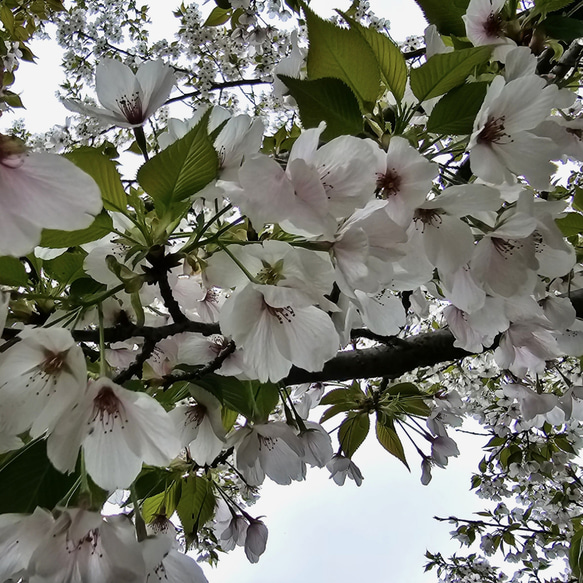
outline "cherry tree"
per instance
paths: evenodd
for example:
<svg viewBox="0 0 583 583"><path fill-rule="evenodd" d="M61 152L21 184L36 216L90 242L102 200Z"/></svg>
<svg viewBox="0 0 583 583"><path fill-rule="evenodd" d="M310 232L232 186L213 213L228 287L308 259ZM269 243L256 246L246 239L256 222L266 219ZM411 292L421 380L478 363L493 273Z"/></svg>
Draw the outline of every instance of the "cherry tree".
<svg viewBox="0 0 583 583"><path fill-rule="evenodd" d="M20 62L34 60L30 40L51 34L62 48L66 80L59 89L68 122L38 135L20 121L0 134L0 576L2 581L59 582L207 581L195 559L214 563L238 545L255 564L268 546L268 519L254 515L252 505L266 479L283 486L306 479L310 467L327 468L335 485L363 481L357 450L373 432L393 463L403 463L426 487L459 451L455 432L467 417L477 418L489 440L469 486L490 505L476 517L443 516L468 553L445 557L436 549L427 553L427 567L442 581L580 581L583 577L583 473L577 459L583 440L583 270L581 266L583 125L579 95L583 7L575 0L464 0L452 2L417 0L428 22L424 37L395 44L387 22L359 0L327 21L303 0L216 0L212 7L183 3L175 9L176 28L164 40L152 41L148 7L133 0L11 0L0 7L1 113L17 109L28 102L13 89Z"/></svg>

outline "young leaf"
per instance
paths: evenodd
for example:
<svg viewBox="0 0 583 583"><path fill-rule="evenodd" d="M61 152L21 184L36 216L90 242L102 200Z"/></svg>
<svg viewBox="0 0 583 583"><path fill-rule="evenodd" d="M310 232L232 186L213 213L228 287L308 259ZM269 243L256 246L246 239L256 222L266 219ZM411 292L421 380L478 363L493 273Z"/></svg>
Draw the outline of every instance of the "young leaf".
<svg viewBox="0 0 583 583"><path fill-rule="evenodd" d="M68 284L84 275L83 265L86 254L83 252L66 252L51 260L43 261L43 268L50 277L62 284Z"/></svg>
<svg viewBox="0 0 583 583"><path fill-rule="evenodd" d="M211 12L208 17L202 26L217 26L221 25L225 23L231 18L232 12L232 8L225 9L218 6L216 6Z"/></svg>
<svg viewBox="0 0 583 583"><path fill-rule="evenodd" d="M345 13L341 13L351 26L361 34L372 50L376 58L380 71L382 81L399 102L403 97L407 79L407 68L405 60L400 50L389 37L369 27L364 27Z"/></svg>
<svg viewBox="0 0 583 583"><path fill-rule="evenodd" d="M470 0L450 0L446 2L442 0L415 0L423 12L427 21L431 24L435 25L440 33L444 35L454 35L462 37L466 35L465 25L461 17L465 14Z"/></svg>
<svg viewBox="0 0 583 583"><path fill-rule="evenodd" d="M90 226L84 229L73 231L66 231L47 229L42 231L40 246L50 248L60 248L73 247L97 240L108 235L113 227L112 218L104 211L98 215Z"/></svg>
<svg viewBox="0 0 583 583"><path fill-rule="evenodd" d="M363 442L368 434L370 427L370 421L368 413L357 413L351 412L347 417L338 430L338 437L340 444L342 450L347 457L351 457Z"/></svg>
<svg viewBox="0 0 583 583"><path fill-rule="evenodd" d="M28 275L24 266L19 259L14 257L4 256L0 258L0 284L12 286L25 286L28 281Z"/></svg>
<svg viewBox="0 0 583 583"><path fill-rule="evenodd" d="M77 478L75 474L68 475L60 473L53 467L46 454L46 440L40 440L31 443L13 454L0 467L0 490L2 494L0 498L0 514L7 513L31 513L38 506L52 510L62 499L73 486Z"/></svg>
<svg viewBox="0 0 583 583"><path fill-rule="evenodd" d="M211 482L204 478L196 476L189 476L182 484L181 496L176 509L184 530L187 541L192 541L196 539L197 531L213 517L216 505L216 501Z"/></svg>
<svg viewBox="0 0 583 583"><path fill-rule="evenodd" d="M217 176L219 163L218 156L208 135L207 125L211 110L209 109L196 126L182 138L175 142L144 164L139 170L137 176L139 184L152 198L157 209L163 211L168 209L173 203L181 201L195 194Z"/></svg>
<svg viewBox="0 0 583 583"><path fill-rule="evenodd" d="M582 233L583 233L583 215L574 212L572 213L568 213L565 217L555 220L557 225L565 237L568 237Z"/></svg>
<svg viewBox="0 0 583 583"><path fill-rule="evenodd" d="M489 59L492 47L485 46L458 50L450 53L433 55L423 66L411 70L411 89L420 102L439 96L464 83L467 77L480 65L484 63Z"/></svg>
<svg viewBox="0 0 583 583"><path fill-rule="evenodd" d="M464 135L472 133L474 121L484 99L487 90L488 84L484 82L477 82L460 86L447 93L435 106L428 120L427 130L433 133L455 135Z"/></svg>
<svg viewBox="0 0 583 583"><path fill-rule="evenodd" d="M397 458L410 470L410 468L407 462L402 443L396 431L395 431L393 422L391 421L385 424L381 424L377 419L376 428L376 433L379 443L390 453Z"/></svg>
<svg viewBox="0 0 583 583"><path fill-rule="evenodd" d="M321 121L326 121L326 128L322 135L323 139L327 141L341 135L350 134L357 134L362 131L363 122L358 101L348 86L343 81L333 78L325 78L313 80L302 80L280 75L281 79L289 89L289 93L297 102L303 127L308 128L317 127Z"/></svg>
<svg viewBox="0 0 583 583"><path fill-rule="evenodd" d="M109 210L126 210L126 196L119 173L114 162L96 149L88 147L82 147L64 156L89 175L95 180L100 189L104 207Z"/></svg>
<svg viewBox="0 0 583 583"><path fill-rule="evenodd" d="M162 492L155 495L144 500L142 507L142 514L145 522L150 523L159 515L163 515L169 518L175 511L181 497L181 483L174 481Z"/></svg>
<svg viewBox="0 0 583 583"><path fill-rule="evenodd" d="M308 77L313 80L328 77L333 77L344 81L358 98L361 106L365 110L370 110L380 93L380 73L374 53L360 33L353 29L343 29L329 21L323 20L304 5L304 10L308 27L309 49L307 60Z"/></svg>

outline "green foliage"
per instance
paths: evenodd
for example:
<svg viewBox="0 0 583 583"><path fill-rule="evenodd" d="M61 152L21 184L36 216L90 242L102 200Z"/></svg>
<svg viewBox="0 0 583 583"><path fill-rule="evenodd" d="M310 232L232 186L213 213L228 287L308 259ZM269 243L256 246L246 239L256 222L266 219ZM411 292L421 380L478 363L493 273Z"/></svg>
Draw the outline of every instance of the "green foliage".
<svg viewBox="0 0 583 583"><path fill-rule="evenodd" d="M407 461L402 443L394 427L394 424L392 420L387 420L382 417L377 417L376 430L377 439L382 446L390 453L398 459L410 470L410 468ZM384 422L380 422L382 418Z"/></svg>
<svg viewBox="0 0 583 583"><path fill-rule="evenodd" d="M46 440L38 440L31 443L14 453L7 456L0 466L0 490L3 494L0 498L0 514L9 513L32 513L37 506L49 509L53 509L71 489L77 480L77 476L62 474L53 467L46 454Z"/></svg>
<svg viewBox="0 0 583 583"><path fill-rule="evenodd" d="M460 86L450 91L437 103L432 111L427 124L427 130L432 133L454 135L462 135L471 134L476 116L481 106L487 91L488 84L484 82L478 82Z"/></svg>
<svg viewBox="0 0 583 583"><path fill-rule="evenodd" d="M405 60L400 50L389 37L371 28L367 28L350 18L347 13L341 13L346 20L350 23L351 28L357 30L363 37L373 51L379 67L382 81L399 102L403 98L407 80L407 68Z"/></svg>
<svg viewBox="0 0 583 583"><path fill-rule="evenodd" d="M368 413L360 413L350 412L341 425L338 431L338 437L341 449L347 457L351 457L364 441L370 429L370 421Z"/></svg>
<svg viewBox="0 0 583 583"><path fill-rule="evenodd" d="M50 248L60 248L73 247L97 240L104 237L110 233L113 227L112 219L105 211L98 215L90 226L84 229L73 231L67 231L48 229L42 231L40 246Z"/></svg>
<svg viewBox="0 0 583 583"><path fill-rule="evenodd" d="M470 0L450 0L445 2L442 0L415 0L423 12L428 22L435 25L441 34L448 35L465 36L466 32L464 23L462 17L466 11Z"/></svg>
<svg viewBox="0 0 583 583"><path fill-rule="evenodd" d="M556 223L564 236L568 237L576 235L583 232L583 215L579 213L573 212L574 213L569 213L563 218L556 219Z"/></svg>
<svg viewBox="0 0 583 583"><path fill-rule="evenodd" d="M126 195L123 186L121 182L121 178L115 164L106 156L94 148L87 147L83 147L64 155L77 166L92 177L98 185L100 189L104 206L107 210L122 211L126 211Z"/></svg>
<svg viewBox="0 0 583 583"><path fill-rule="evenodd" d="M77 251L68 251L53 259L44 261L43 266L44 271L52 278L62 284L66 285L84 276L83 265L86 253Z"/></svg>
<svg viewBox="0 0 583 583"><path fill-rule="evenodd" d="M230 8L225 9L218 6L213 9L204 23L203 26L219 26L228 22L231 17L232 13L232 9Z"/></svg>
<svg viewBox="0 0 583 583"><path fill-rule="evenodd" d="M344 81L358 98L361 108L365 111L371 111L381 91L380 80L380 73L376 58L372 50L361 34L357 30L341 28L331 22L322 19L306 7L304 7L308 28L309 48L307 60L308 79L317 79L333 77Z"/></svg>
<svg viewBox="0 0 583 583"><path fill-rule="evenodd" d="M491 47L477 47L473 48L463 49L449 53L433 55L424 65L412 70L410 75L411 81L411 89L420 102L439 96L464 83L468 76L475 72L476 68L488 61L491 53Z"/></svg>
<svg viewBox="0 0 583 583"><path fill-rule="evenodd" d="M557 39L567 42L571 42L579 38L583 37L583 21L576 19L554 14L552 14L542 21L540 25L546 34L551 37Z"/></svg>
<svg viewBox="0 0 583 583"><path fill-rule="evenodd" d="M582 545L583 533L583 528L580 528L576 530L571 539L569 553L569 563L573 573L579 582L583 582L583 549Z"/></svg>
<svg viewBox="0 0 583 583"><path fill-rule="evenodd" d="M352 91L343 81L333 78L325 78L313 80L301 80L281 75L280 78L289 89L289 93L297 102L303 127L308 128L317 127L321 121L326 121L326 128L322 135L323 139L327 141L341 135L350 134L357 134L361 132L363 123L358 101Z"/></svg>
<svg viewBox="0 0 583 583"><path fill-rule="evenodd" d="M148 161L139 169L137 177L140 185L152 198L159 213L166 211L175 203L182 201L195 194L210 182L217 176L219 164L218 156L209 137L207 127L210 114L210 109L195 127L182 138L178 140Z"/></svg>
<svg viewBox="0 0 583 583"><path fill-rule="evenodd" d="M196 540L198 530L213 517L216 505L216 501L213 489L212 482L204 478L196 476L189 476L182 484L181 495L176 510L182 524L187 542L191 542Z"/></svg>
<svg viewBox="0 0 583 583"><path fill-rule="evenodd" d="M256 381L241 381L233 377L229 377L213 374L206 374L204 378L196 381L197 385L210 392L223 404L228 408L239 413L254 422L264 422L275 407L279 399L279 394L277 386L271 383L260 383Z"/></svg>
<svg viewBox="0 0 583 583"><path fill-rule="evenodd" d="M145 499L142 506L142 515L145 522L148 523L152 522L157 516L161 515L169 518L175 511L181 497L181 481L172 481L163 491L151 497Z"/></svg>
<svg viewBox="0 0 583 583"><path fill-rule="evenodd" d="M28 275L22 262L18 259L13 257L4 256L0 258L0 284L12 286L25 286L28 281Z"/></svg>

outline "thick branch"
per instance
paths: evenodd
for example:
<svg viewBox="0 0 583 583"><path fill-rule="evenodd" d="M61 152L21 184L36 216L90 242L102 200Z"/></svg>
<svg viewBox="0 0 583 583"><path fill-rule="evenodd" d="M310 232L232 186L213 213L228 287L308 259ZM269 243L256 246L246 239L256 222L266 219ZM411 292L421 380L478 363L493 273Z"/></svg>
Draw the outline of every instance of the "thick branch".
<svg viewBox="0 0 583 583"><path fill-rule="evenodd" d="M309 372L294 367L284 381L288 384L296 384L309 382L340 381L362 378L387 377L396 378L419 367L430 366L449 361L460 359L474 354L453 346L455 338L449 330L443 329L438 331L418 335L410 338L401 340L397 343L372 348L340 352L337 356L326 363L323 370L319 372ZM583 318L583 290L577 290L569 296L579 318Z"/></svg>

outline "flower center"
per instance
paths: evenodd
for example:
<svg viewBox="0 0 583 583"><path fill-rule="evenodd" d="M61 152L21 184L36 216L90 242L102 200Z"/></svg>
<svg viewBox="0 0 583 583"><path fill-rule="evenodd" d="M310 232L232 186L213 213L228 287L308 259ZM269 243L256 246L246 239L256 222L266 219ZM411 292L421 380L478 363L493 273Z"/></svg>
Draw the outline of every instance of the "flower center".
<svg viewBox="0 0 583 583"><path fill-rule="evenodd" d="M40 369L45 373L49 375L54 375L58 374L65 368L66 364L66 352L55 353L47 351L45 354L45 359L40 365Z"/></svg>
<svg viewBox="0 0 583 583"><path fill-rule="evenodd" d="M489 117L486 123L478 136L477 142L489 144L494 143L502 143L501 140L504 136L509 136L505 132L504 122L506 117L502 116L498 118Z"/></svg>
<svg viewBox="0 0 583 583"><path fill-rule="evenodd" d="M282 274L284 259L277 261L273 266L266 261L262 260L263 268L257 275L256 278L260 283L267 285L275 285L286 277Z"/></svg>
<svg viewBox="0 0 583 583"><path fill-rule="evenodd" d="M123 405L111 387L106 386L101 389L93 401L93 414L92 421L98 420L102 423L105 433L113 431L113 426L116 419L121 419L121 428L123 429L128 420L122 418L122 413L125 413Z"/></svg>
<svg viewBox="0 0 583 583"><path fill-rule="evenodd" d="M121 112L130 124L141 124L144 120L142 108L141 96L138 92L134 92L131 96L123 96L116 101Z"/></svg>
<svg viewBox="0 0 583 583"><path fill-rule="evenodd" d="M272 307L265 303L265 307L269 313L277 319L280 324L284 324L285 322L290 323L295 316L295 312L291 306L282 307L278 308Z"/></svg>
<svg viewBox="0 0 583 583"><path fill-rule="evenodd" d="M502 25L503 21L499 13L491 12L487 18L484 24L483 29L486 34L490 37L498 38L502 36Z"/></svg>
<svg viewBox="0 0 583 583"><path fill-rule="evenodd" d="M523 245L515 241L506 240L501 238L492 237L492 243L495 249L504 259L508 259L510 257L514 254L515 250L520 249Z"/></svg>
<svg viewBox="0 0 583 583"><path fill-rule="evenodd" d="M274 450L277 443L277 438L268 437L260 435L259 436L259 450L260 450L265 447L268 451L272 451Z"/></svg>
<svg viewBox="0 0 583 583"><path fill-rule="evenodd" d="M204 418L207 411L207 408L199 403L189 407L186 415L190 423L194 424L198 427L202 422Z"/></svg>
<svg viewBox="0 0 583 583"><path fill-rule="evenodd" d="M436 209L416 209L414 214L413 221L416 223L420 221L423 225L422 229L424 233L425 225L430 225L438 229L442 222L440 211Z"/></svg>
<svg viewBox="0 0 583 583"><path fill-rule="evenodd" d="M381 174L377 175L377 192L381 197L385 199L391 196L395 196L399 193L402 179L395 169L393 168L383 175Z"/></svg>

